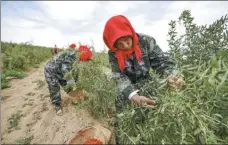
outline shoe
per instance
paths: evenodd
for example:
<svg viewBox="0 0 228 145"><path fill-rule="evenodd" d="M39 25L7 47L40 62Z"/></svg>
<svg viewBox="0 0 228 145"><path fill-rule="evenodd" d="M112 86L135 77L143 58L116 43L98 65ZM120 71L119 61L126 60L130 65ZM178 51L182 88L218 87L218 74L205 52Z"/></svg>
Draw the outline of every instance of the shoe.
<svg viewBox="0 0 228 145"><path fill-rule="evenodd" d="M56 115L61 116L63 115L63 113L61 105L55 105L55 107Z"/></svg>

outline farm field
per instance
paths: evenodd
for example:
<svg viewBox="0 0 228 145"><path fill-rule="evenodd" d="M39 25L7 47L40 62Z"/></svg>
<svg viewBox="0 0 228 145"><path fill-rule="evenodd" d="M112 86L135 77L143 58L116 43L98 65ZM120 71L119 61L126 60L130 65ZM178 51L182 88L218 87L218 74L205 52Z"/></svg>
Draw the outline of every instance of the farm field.
<svg viewBox="0 0 228 145"><path fill-rule="evenodd" d="M110 143L115 145L114 118L118 116L120 128L117 133L120 135L121 142L128 144L159 144L163 143L178 144L194 144L198 143L207 144L220 144L228 143L228 31L227 27L228 23L228 15L224 16L216 21L206 26L199 26L194 23L194 18L188 10L182 12L179 18L180 24L176 20L169 23L170 28L168 33L170 50L167 54L175 61L185 79L186 85L184 89L179 91L171 90L167 87L166 78L160 76L153 71L150 72L152 80L140 88L143 93L147 93L148 97L156 99L159 104L158 108L140 108L130 101L125 107L123 113L116 115L115 108L116 85L113 79L111 79L111 67L108 61L108 55L105 53L93 53L93 61L82 63L75 62L74 69L79 69L79 79L75 87L86 92L88 96L88 99L77 104L73 104L70 97L63 90L61 91L63 103L63 116L56 116L53 107L51 106L47 84L44 77L43 68L46 62L52 57L51 48L42 47L25 44L21 44L1 42L1 117L2 135L1 140L2 144L27 144L31 143L58 144L64 144L78 131L82 128L94 124L101 124L107 128L112 132ZM185 27L185 33L179 36L176 31L177 24Z"/></svg>

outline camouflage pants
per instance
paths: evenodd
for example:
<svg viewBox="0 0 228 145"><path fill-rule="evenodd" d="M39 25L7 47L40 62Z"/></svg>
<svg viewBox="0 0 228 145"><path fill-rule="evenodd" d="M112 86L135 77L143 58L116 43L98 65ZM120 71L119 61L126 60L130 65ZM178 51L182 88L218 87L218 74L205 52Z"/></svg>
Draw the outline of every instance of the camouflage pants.
<svg viewBox="0 0 228 145"><path fill-rule="evenodd" d="M67 85L67 81L66 80L57 78L56 74L50 69L52 68L45 67L44 69L44 73L46 81L47 82L50 95L50 97L52 104L57 105L61 104L61 99L60 88L60 84L63 87Z"/></svg>

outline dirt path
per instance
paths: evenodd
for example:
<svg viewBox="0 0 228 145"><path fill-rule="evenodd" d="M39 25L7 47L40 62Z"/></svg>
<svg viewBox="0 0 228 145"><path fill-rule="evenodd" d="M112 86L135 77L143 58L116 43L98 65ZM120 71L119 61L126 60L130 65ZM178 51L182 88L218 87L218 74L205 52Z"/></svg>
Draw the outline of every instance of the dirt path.
<svg viewBox="0 0 228 145"><path fill-rule="evenodd" d="M63 116L56 116L54 109L50 102L49 94L43 73L43 69L44 63L37 69L34 69L29 72L27 77L20 79L11 80L10 82L11 88L9 88L2 90L1 117L2 136L1 141L2 143L13 144L17 143L46 144L61 144L65 143L81 128L90 124L95 124L99 122L91 117L86 110L81 110L77 113L75 107L71 102L69 96L62 90L61 94L63 103ZM106 126L108 124L102 123L102 124Z"/></svg>

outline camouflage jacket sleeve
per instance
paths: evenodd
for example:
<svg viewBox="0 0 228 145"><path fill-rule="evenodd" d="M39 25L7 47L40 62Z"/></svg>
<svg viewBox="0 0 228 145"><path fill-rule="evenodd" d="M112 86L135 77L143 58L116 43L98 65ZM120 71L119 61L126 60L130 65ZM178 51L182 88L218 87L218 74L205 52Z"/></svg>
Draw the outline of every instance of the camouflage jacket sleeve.
<svg viewBox="0 0 228 145"><path fill-rule="evenodd" d="M73 64L76 60L76 53L72 51L67 51L63 57L62 61L61 70L64 76L65 76L65 74L71 71Z"/></svg>
<svg viewBox="0 0 228 145"><path fill-rule="evenodd" d="M146 37L146 43L147 43L149 47L147 48L149 49L148 52L150 63L151 68L155 70L159 73L163 74L167 76L167 75L172 74L176 75L178 72L177 68L176 67L174 62L167 56L165 54L161 49L156 42L156 41L153 37L147 36Z"/></svg>
<svg viewBox="0 0 228 145"><path fill-rule="evenodd" d="M112 73L112 77L115 81L117 83L117 87L118 95L123 95L124 99L129 99L130 97L131 96L137 92L139 90L136 90L129 79L125 74L121 72L118 66L118 63L116 58L114 54L110 51L108 51L109 59L109 61L111 65Z"/></svg>

